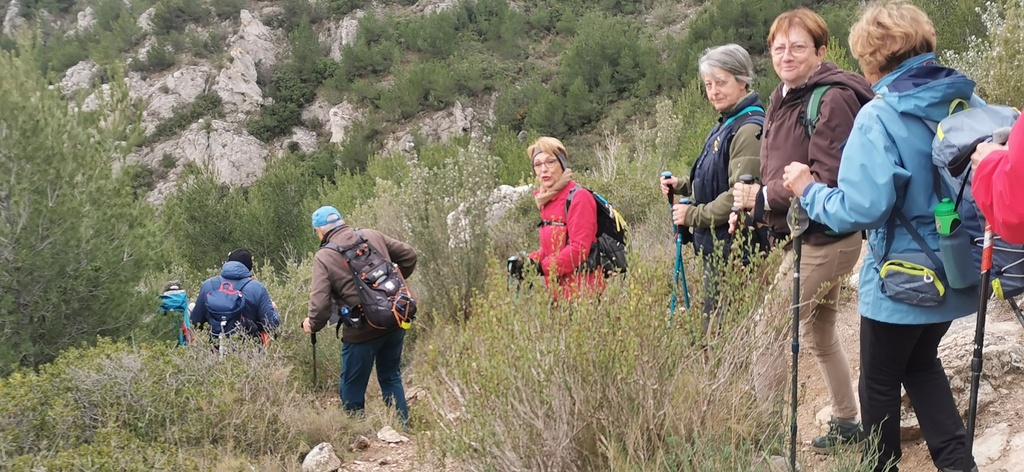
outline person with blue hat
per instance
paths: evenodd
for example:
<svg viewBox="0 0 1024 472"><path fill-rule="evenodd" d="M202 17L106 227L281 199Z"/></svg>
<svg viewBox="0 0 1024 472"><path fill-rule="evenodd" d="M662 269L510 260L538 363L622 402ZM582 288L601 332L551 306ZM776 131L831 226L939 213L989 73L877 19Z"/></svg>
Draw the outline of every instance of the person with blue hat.
<svg viewBox="0 0 1024 472"><path fill-rule="evenodd" d="M406 329L395 327L381 329L362 322L360 310L361 301L352 273L348 268L346 259L337 248L350 248L363 239L398 268L403 278L408 278L416 267L417 253L412 246L372 229L354 229L347 225L340 212L334 206L322 206L312 214L311 223L320 242L320 249L314 254L308 316L302 322L304 333L313 334L326 327L334 314L340 310L343 342L341 374L339 392L345 411L361 413L365 406L365 394L372 368L376 365L377 377L385 403L395 408L405 425L408 421L409 414L401 376L400 363Z"/></svg>

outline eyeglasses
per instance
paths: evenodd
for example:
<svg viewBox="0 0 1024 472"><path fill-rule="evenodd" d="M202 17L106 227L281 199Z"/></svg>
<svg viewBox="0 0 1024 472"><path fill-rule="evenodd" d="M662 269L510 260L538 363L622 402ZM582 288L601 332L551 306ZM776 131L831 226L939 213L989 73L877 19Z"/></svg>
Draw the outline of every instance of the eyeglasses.
<svg viewBox="0 0 1024 472"><path fill-rule="evenodd" d="M553 169L558 162L555 158L542 161L533 161L533 168L536 170L543 166L549 169Z"/></svg>
<svg viewBox="0 0 1024 472"><path fill-rule="evenodd" d="M812 48L808 45L803 43L796 43L788 46L780 44L772 47L770 51L771 55L775 57L782 57L787 50L793 55L796 56L802 55Z"/></svg>

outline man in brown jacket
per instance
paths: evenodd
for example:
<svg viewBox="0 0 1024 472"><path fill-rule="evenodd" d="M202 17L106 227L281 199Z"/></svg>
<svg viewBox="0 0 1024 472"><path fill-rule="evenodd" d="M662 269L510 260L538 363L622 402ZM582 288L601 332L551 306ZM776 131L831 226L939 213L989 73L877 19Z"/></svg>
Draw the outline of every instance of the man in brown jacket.
<svg viewBox="0 0 1024 472"><path fill-rule="evenodd" d="M314 256L308 317L302 323L303 331L311 334L323 329L338 309L342 314L343 334L342 363L340 393L343 407L348 411L361 412L365 404L365 393L371 370L376 362L377 376L385 403L396 408L403 422L408 422L408 410L401 377L400 361L406 329L397 328L377 329L356 321L362 316L356 308L361 302L351 273L343 256L335 250L319 250ZM321 242L321 249L329 243L345 248L357 241L356 231L345 223L337 209L325 205L312 214L312 224ZM388 260L396 263L403 277L408 278L416 267L417 255L414 247L371 229L361 229L363 237Z"/></svg>

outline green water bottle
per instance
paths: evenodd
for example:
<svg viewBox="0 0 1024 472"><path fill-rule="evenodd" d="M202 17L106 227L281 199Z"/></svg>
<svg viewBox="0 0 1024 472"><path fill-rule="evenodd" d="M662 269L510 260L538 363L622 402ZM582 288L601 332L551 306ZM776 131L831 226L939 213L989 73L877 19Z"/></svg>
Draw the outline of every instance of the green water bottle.
<svg viewBox="0 0 1024 472"><path fill-rule="evenodd" d="M974 264L971 248L971 239L965 228L961 228L961 221L954 204L949 198L944 198L934 209L937 231L939 235L939 249L938 256L942 263L949 287L956 289L962 289L976 286L980 281L980 272Z"/></svg>
<svg viewBox="0 0 1024 472"><path fill-rule="evenodd" d="M941 235L948 236L960 226L960 218L956 210L955 205L949 198L943 198L939 204L935 206L934 211L937 232Z"/></svg>

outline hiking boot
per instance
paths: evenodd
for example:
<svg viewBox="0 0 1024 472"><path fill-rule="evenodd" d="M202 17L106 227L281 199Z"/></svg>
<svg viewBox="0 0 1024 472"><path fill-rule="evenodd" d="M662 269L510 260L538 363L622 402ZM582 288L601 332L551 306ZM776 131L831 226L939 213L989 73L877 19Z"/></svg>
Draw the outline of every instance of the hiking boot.
<svg viewBox="0 0 1024 472"><path fill-rule="evenodd" d="M963 472L962 469L944 468L940 469L939 468L939 472ZM975 466L969 471L972 472L978 472L978 469L979 470L977 466Z"/></svg>
<svg viewBox="0 0 1024 472"><path fill-rule="evenodd" d="M842 447L857 445L865 440L860 422L855 420L846 420L833 417L828 423L829 427L829 431L826 435L815 438L811 443L811 449L815 452L822 454L829 454Z"/></svg>

